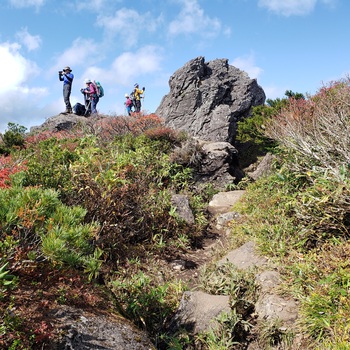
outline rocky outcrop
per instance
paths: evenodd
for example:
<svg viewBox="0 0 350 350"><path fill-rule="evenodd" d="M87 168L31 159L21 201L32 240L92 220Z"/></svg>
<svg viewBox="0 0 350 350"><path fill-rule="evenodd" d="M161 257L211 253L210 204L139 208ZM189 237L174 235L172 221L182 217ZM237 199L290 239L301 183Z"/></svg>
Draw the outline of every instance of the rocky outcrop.
<svg viewBox="0 0 350 350"><path fill-rule="evenodd" d="M61 306L59 310L54 310L54 319L57 323L56 327L60 328L61 340L55 344L51 344L49 348L55 350L75 350L98 349L113 350L118 349L141 350L153 350L155 348L149 339L146 333L138 329L128 320L120 316L109 313L90 312L72 307L66 306Z"/></svg>
<svg viewBox="0 0 350 350"><path fill-rule="evenodd" d="M229 142L208 142L202 141L199 142L201 149L201 161L196 171L195 180L198 184L211 182L217 189L224 190L227 185L237 182L243 178L243 173L238 166L237 151Z"/></svg>
<svg viewBox="0 0 350 350"><path fill-rule="evenodd" d="M88 119L92 119L81 116L78 116L74 114L59 114L59 115L48 118L42 125L38 126L34 126L30 128L30 133L36 133L46 131L52 132L67 131L74 129L74 127L80 124L87 124Z"/></svg>
<svg viewBox="0 0 350 350"><path fill-rule="evenodd" d="M224 141L234 143L236 135L237 122L250 115L252 106L263 105L266 97L264 92L255 79L250 79L247 73L229 64L227 59L217 59L206 63L204 57L198 57L191 60L173 74L169 80L170 92L162 100L156 111L157 115L164 118L166 126L179 130L184 130L191 135L207 141Z"/></svg>

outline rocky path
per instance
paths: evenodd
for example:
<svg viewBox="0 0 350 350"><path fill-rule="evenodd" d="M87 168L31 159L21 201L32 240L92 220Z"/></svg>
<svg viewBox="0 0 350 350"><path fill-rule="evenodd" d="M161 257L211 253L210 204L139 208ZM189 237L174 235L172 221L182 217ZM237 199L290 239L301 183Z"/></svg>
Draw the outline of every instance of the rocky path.
<svg viewBox="0 0 350 350"><path fill-rule="evenodd" d="M217 265L230 261L237 269L244 270L256 267L257 273L255 277L255 282L258 286L259 296L254 310L257 321L257 328L263 323L278 324L280 333L295 332L298 315L298 303L292 298L279 295L277 290L281 282L281 276L265 257L259 255L253 241L247 242L236 249L228 251L228 240L229 230L227 226L233 219L238 218L239 214L231 210L232 206L244 195L244 191L233 191L216 194L209 204L208 209L213 218L213 237L207 241L202 250L190 254L185 258L196 262L196 269L187 269L179 261L179 266L173 266L179 270L178 276L188 282L193 287L192 291L184 293L181 303L173 322L173 327L178 328L191 324L193 334L208 329L211 323L221 312L230 310L229 296L211 295L196 289L196 279L198 275L198 269L205 264L217 259L218 251L225 251L226 255L216 261ZM297 335L289 345L278 343L269 349L303 349L302 339ZM254 340L244 347L249 350L262 350L261 346L257 340Z"/></svg>

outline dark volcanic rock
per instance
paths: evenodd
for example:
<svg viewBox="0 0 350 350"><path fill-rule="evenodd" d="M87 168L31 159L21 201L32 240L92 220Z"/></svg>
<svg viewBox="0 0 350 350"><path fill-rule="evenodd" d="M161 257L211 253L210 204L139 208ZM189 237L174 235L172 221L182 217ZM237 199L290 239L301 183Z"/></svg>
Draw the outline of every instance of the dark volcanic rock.
<svg viewBox="0 0 350 350"><path fill-rule="evenodd" d="M74 129L77 125L82 124L86 124L88 120L93 120L93 118L88 118L80 116L73 114L61 114L48 118L42 125L38 126L34 126L30 128L30 133L36 133L46 131L52 132L67 131Z"/></svg>
<svg viewBox="0 0 350 350"><path fill-rule="evenodd" d="M50 349L55 350L84 350L93 349L116 350L122 350L126 349L131 350L155 350L155 348L144 331L138 329L129 321L122 317L110 314L88 312L74 307L63 306L58 310L56 310L55 317L59 321L60 325L62 340L55 344L51 344Z"/></svg>
<svg viewBox="0 0 350 350"><path fill-rule="evenodd" d="M169 79L170 92L162 100L155 113L164 119L166 125L177 130L185 130L191 135L207 141L224 141L234 143L236 134L237 122L249 115L253 106L264 105L266 96L264 92L255 79L250 79L247 73L229 64L227 59L221 59L205 62L204 57L197 57L187 63L173 74Z"/></svg>

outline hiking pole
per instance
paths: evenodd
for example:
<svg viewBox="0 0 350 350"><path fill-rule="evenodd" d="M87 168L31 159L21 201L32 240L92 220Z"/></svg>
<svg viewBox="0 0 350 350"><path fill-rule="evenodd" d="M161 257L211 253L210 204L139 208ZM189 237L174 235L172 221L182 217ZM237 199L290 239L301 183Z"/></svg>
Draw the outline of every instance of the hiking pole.
<svg viewBox="0 0 350 350"><path fill-rule="evenodd" d="M142 108L140 108L144 111L145 111L144 104L145 95L144 97L145 90L143 88L143 93L141 98L143 99L142 104Z"/></svg>
<svg viewBox="0 0 350 350"><path fill-rule="evenodd" d="M84 116L89 115L89 111L91 107L91 100L89 100L87 107L86 105Z"/></svg>

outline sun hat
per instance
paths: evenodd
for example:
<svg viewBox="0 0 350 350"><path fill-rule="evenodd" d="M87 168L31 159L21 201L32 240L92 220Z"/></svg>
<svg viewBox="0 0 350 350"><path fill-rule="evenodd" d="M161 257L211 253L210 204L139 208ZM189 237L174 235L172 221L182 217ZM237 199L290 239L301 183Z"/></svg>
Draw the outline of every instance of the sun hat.
<svg viewBox="0 0 350 350"><path fill-rule="evenodd" d="M84 81L87 85L87 83L91 83L91 80L89 79L85 79Z"/></svg>
<svg viewBox="0 0 350 350"><path fill-rule="evenodd" d="M63 71L70 70L68 71L72 71L70 67L68 66L67 66L63 68Z"/></svg>
<svg viewBox="0 0 350 350"><path fill-rule="evenodd" d="M126 99L128 97L130 96L127 94L125 94Z"/></svg>

